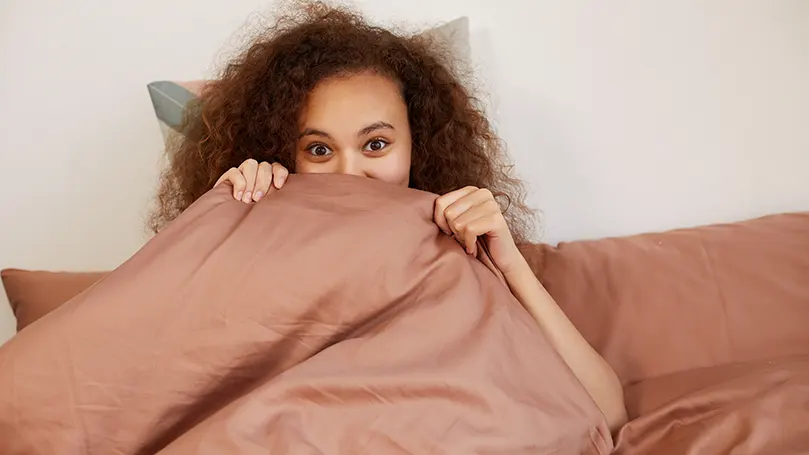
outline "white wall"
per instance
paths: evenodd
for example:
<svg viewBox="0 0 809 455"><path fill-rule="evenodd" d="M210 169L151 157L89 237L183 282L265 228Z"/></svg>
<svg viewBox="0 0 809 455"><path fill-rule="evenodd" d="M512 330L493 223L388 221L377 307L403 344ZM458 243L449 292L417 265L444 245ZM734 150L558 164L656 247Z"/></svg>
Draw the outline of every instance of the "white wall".
<svg viewBox="0 0 809 455"><path fill-rule="evenodd" d="M533 186L532 202L544 211L545 240L551 241L624 234L751 217L772 212L809 209L809 2L802 0L626 0L602 1L367 0L362 7L376 18L425 24L465 15L471 18L474 57L491 92L497 122L523 175ZM3 0L0 4L0 239L0 267L83 270L112 268L133 253L144 242L143 215L155 184L162 143L144 84L154 79L193 79L208 76L214 59L253 11L268 11L268 3L255 0L146 0L136 1L82 0ZM0 301L0 341L13 333L13 321L4 301Z"/></svg>

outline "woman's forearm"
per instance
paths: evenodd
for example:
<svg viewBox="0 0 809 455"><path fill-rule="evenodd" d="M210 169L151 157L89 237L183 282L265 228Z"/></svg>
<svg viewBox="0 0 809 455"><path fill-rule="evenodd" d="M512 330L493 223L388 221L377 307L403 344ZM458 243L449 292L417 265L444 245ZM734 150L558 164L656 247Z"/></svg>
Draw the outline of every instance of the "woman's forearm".
<svg viewBox="0 0 809 455"><path fill-rule="evenodd" d="M526 262L510 271L505 277L512 292L542 329L550 342L582 384L606 418L611 431L615 431L626 422L627 418L621 385L614 371L598 353L587 342L548 293L533 273Z"/></svg>

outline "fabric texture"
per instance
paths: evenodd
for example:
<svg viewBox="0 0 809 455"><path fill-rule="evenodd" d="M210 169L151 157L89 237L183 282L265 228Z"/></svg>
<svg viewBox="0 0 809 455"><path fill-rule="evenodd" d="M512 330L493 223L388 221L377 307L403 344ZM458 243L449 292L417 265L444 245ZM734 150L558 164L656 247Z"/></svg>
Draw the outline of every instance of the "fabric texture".
<svg viewBox="0 0 809 455"><path fill-rule="evenodd" d="M187 105L197 97L203 88L205 80L181 81L161 80L149 83L147 87L164 139L167 143L177 138L180 133L184 118L187 113ZM471 49L469 37L469 21L467 17L460 17L441 25L425 30L422 35L446 45L455 57L462 62L468 63L471 59Z"/></svg>
<svg viewBox="0 0 809 455"><path fill-rule="evenodd" d="M809 452L809 355L768 361L751 362L688 370L643 381L627 388L625 395L631 420L617 435L615 455L706 455L735 454L758 455L802 455Z"/></svg>
<svg viewBox="0 0 809 455"><path fill-rule="evenodd" d="M285 187L252 206L233 200L226 185L211 190L126 262L85 292L22 331L0 349L0 436L5 454L106 454L293 453L297 454L504 453L606 454L613 445L602 414L537 326L494 273L440 231L432 220L435 195L348 175L292 175Z"/></svg>
<svg viewBox="0 0 809 455"><path fill-rule="evenodd" d="M655 377L692 369L805 355L809 355L809 212L767 216L743 222L600 240L563 243L555 247L533 247L535 270L546 288L591 345L609 362L625 385Z"/></svg>
<svg viewBox="0 0 809 455"><path fill-rule="evenodd" d="M349 176L337 177L325 187L297 188L292 196L299 212L359 217L349 223L305 223L289 226L260 221L266 202L251 209L213 192L122 267L93 288L15 337L15 347L0 350L0 440L23 426L25 436L39 428L64 428L57 438L70 444L47 443L43 453L85 453L77 434L94 444L104 433L144 454L167 444L178 454L194 444L220 454L247 440L265 443L267 427L310 419L312 402L322 406L327 398L355 403L365 397L341 381L346 380L382 401L415 395L428 398L418 412L433 416L431 380L457 373L448 390L455 392L472 369L441 363L464 350L445 339L466 339L465 360L487 354L488 367L511 374L512 362L536 362L534 347L527 348L521 334L533 327L522 315L504 325L467 321L463 329L439 337L444 317L457 324L455 307L404 318L398 305L368 309L360 332L349 332L359 318L342 307L304 305L291 312L307 296L333 302L317 291L287 287L297 281L325 277L329 289L340 289L339 279L355 269L359 280L384 286L354 286L339 293L355 303L388 292L392 295L441 294L442 283L420 284L431 279L436 266L407 250L422 275L407 286L391 286L389 275L376 261L393 256L387 244L402 230L435 229L427 212L412 205L420 220L387 228L386 222L365 226L365 217L397 214L404 199L394 196L366 207L343 194L352 188ZM809 263L809 213L789 213L740 222L626 237L548 245L524 245L520 248L534 271L586 338L611 363L623 381L629 422L615 437L616 454L809 454L805 422L809 421ZM66 301L105 275L4 270L3 281L18 318L29 302L48 301L27 323ZM610 440L578 391L573 418L563 417L562 427L589 415L591 442L580 450L609 450ZM510 332L516 320L516 335L506 355L490 347L487 335ZM355 231L376 254L350 249L333 230ZM221 429L224 421L246 430L225 442L207 435L206 425ZM142 435L154 431L160 436L133 438L116 432L121 419L133 419ZM160 298L138 299L159 279L178 283ZM261 293L239 284L236 296L223 290L236 273L241 283L265 280ZM329 314L334 325L343 324L350 336L339 339L323 320L309 320L312 314ZM346 256L337 266L323 266L313 248L329 251L328 257ZM499 279L482 268L488 258L471 264L488 287ZM156 396L180 396L173 412L149 400ZM238 244L238 266L224 267L225 249ZM95 364L129 351L135 357L105 368ZM78 432L66 415L90 419L90 428ZM175 333L184 331L212 337L196 344ZM466 299L468 292L481 293L476 283L471 292L450 288L446 295ZM369 449L345 446L348 453L387 451L369 443ZM390 363L366 355L382 345ZM294 352L297 357L286 363L274 361L278 352ZM266 309L240 307L256 295ZM262 240L245 245L235 240L246 233ZM298 278L279 283L277 274L293 271ZM284 454L294 443L286 439L273 448ZM475 388L461 388L473 409ZM306 360L307 346L326 347ZM308 259L300 259L294 245L304 245ZM424 367L427 351L441 360ZM281 262L254 255L274 251ZM458 269L455 256L440 268ZM280 308L270 304L279 296L289 302ZM195 265L177 269L183 255ZM340 429L331 434L334 439L353 434ZM188 408L196 406L202 417L189 417ZM496 375L495 388L512 380ZM116 408L122 403L135 408L131 414ZM21 408L22 423L9 423ZM9 386L23 392L12 401ZM290 200L273 202L291 211ZM69 292L54 293L67 280ZM400 452L425 453L407 445ZM349 358L336 373L332 364ZM231 340L225 326L241 334ZM268 411L270 416L262 420L252 414ZM77 345L70 336L80 333L83 340ZM415 377L403 373L418 364ZM457 394L440 397L456 404ZM291 396L309 405L285 402ZM52 438L34 433L34 441ZM199 401L216 401L209 409ZM478 420L465 426L482 428ZM317 390L301 385L310 380ZM211 294L201 297L197 286ZM287 245L289 235L299 243ZM249 387L262 392L243 393Z"/></svg>
<svg viewBox="0 0 809 455"><path fill-rule="evenodd" d="M17 322L17 331L19 331L77 295L102 278L107 272L58 272L11 269L5 269L0 272L0 277L11 307Z"/></svg>

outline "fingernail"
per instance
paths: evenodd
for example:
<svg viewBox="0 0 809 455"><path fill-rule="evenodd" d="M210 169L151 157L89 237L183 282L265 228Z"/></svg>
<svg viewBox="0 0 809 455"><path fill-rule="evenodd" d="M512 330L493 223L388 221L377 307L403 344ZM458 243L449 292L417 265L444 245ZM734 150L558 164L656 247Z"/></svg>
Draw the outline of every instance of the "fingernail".
<svg viewBox="0 0 809 455"><path fill-rule="evenodd" d="M249 190L248 192L246 192L242 200L244 201L242 202L250 202L252 194Z"/></svg>
<svg viewBox="0 0 809 455"><path fill-rule="evenodd" d="M276 179L274 183L275 183L276 188L279 189L283 186L285 182L285 178L278 178L280 179Z"/></svg>
<svg viewBox="0 0 809 455"><path fill-rule="evenodd" d="M237 200L241 200L242 199L243 191L242 193L241 191L237 193L236 198Z"/></svg>
<svg viewBox="0 0 809 455"><path fill-rule="evenodd" d="M255 193L255 197L254 195L256 201L260 200L263 196L264 195L262 191L259 191Z"/></svg>

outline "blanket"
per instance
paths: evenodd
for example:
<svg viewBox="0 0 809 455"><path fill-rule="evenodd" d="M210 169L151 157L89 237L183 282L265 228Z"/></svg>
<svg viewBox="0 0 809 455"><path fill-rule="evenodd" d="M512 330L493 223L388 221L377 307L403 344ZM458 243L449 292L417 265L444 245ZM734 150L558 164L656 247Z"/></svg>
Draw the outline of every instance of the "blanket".
<svg viewBox="0 0 809 455"><path fill-rule="evenodd" d="M126 262L89 289L24 330L0 349L0 439L4 454L360 454L609 454L613 444L602 414L534 322L494 273L439 230L431 219L436 195L358 177L334 175L293 175L281 191L272 191L260 203L248 205L233 200L225 185L209 191Z"/></svg>

